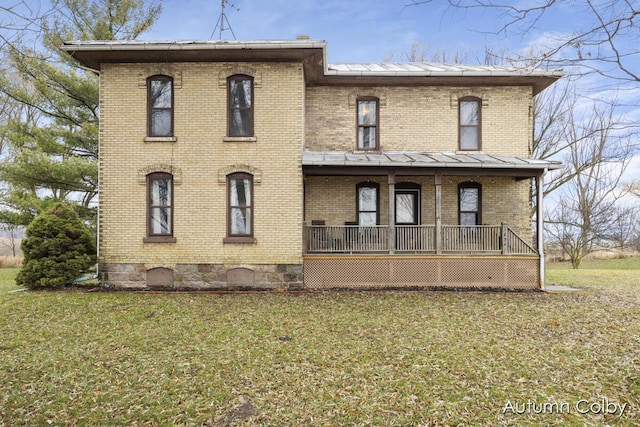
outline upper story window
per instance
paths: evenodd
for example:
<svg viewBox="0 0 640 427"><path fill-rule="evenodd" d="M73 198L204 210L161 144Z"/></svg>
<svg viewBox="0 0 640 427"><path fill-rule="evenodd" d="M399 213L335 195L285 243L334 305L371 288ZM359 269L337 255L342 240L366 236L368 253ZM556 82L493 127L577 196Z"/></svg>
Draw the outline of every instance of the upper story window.
<svg viewBox="0 0 640 427"><path fill-rule="evenodd" d="M144 241L176 241L172 238L173 234L173 177L170 173L157 172L147 175L147 237Z"/></svg>
<svg viewBox="0 0 640 427"><path fill-rule="evenodd" d="M479 98L471 97L467 97L459 99L459 150L481 150L481 101Z"/></svg>
<svg viewBox="0 0 640 427"><path fill-rule="evenodd" d="M376 98L369 97L365 98L357 98L357 150L375 150L379 149L379 134L378 129L379 113L379 100Z"/></svg>
<svg viewBox="0 0 640 427"><path fill-rule="evenodd" d="M253 107L253 78L246 75L235 75L228 78L228 136L233 137L250 137L254 136Z"/></svg>
<svg viewBox="0 0 640 427"><path fill-rule="evenodd" d="M147 78L148 132L148 136L153 137L168 137L173 136L173 80L170 76L157 75Z"/></svg>
<svg viewBox="0 0 640 427"><path fill-rule="evenodd" d="M460 225L472 226L481 224L481 185L477 183L469 182L459 184L458 190L459 192L459 221Z"/></svg>
<svg viewBox="0 0 640 427"><path fill-rule="evenodd" d="M234 173L227 176L228 198L228 213L227 234L228 238L251 238L253 235L253 204L252 200L253 186L253 175L246 173Z"/></svg>
<svg viewBox="0 0 640 427"><path fill-rule="evenodd" d="M362 226L374 226L378 224L379 220L379 185L376 183L365 182L357 184L357 208L358 224Z"/></svg>

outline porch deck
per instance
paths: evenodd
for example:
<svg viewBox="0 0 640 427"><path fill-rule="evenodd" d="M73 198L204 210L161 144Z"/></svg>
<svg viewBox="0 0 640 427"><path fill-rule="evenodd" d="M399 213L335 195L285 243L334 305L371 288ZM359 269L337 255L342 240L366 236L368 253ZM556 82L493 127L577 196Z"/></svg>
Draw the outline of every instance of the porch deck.
<svg viewBox="0 0 640 427"><path fill-rule="evenodd" d="M350 225L341 226L325 225L315 225L305 226L304 234L305 240L305 254L453 254L518 255L537 255L537 251L528 244L506 225L463 226L453 225L443 225L439 231L435 225L396 225L390 234L389 225L366 226Z"/></svg>

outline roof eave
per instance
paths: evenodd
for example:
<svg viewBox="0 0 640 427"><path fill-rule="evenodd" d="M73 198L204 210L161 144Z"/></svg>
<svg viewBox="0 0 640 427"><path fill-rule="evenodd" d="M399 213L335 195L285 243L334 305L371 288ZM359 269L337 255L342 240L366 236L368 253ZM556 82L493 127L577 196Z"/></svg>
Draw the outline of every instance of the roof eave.
<svg viewBox="0 0 640 427"><path fill-rule="evenodd" d="M251 61L292 61L309 60L322 68L324 61L326 42L313 40L286 40L282 41L175 41L168 42L158 41L74 41L66 42L61 46L62 50L68 53L82 64L92 69L100 70L103 63L118 63L181 62L234 61L240 60Z"/></svg>

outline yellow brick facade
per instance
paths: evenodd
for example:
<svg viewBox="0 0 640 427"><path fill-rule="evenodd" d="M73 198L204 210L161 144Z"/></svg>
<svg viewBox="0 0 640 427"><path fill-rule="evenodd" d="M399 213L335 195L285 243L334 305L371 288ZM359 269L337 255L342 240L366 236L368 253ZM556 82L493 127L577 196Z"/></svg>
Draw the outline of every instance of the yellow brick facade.
<svg viewBox="0 0 640 427"><path fill-rule="evenodd" d="M100 189L100 262L106 265L122 263L173 268L177 264L221 263L229 267L268 264L302 264L302 190L301 157L303 136L304 84L301 63L173 63L169 64L104 64L101 70ZM157 171L174 172L174 210L173 215L175 243L143 243L146 232L146 174ZM254 243L225 243L227 193L225 175L235 171L254 173ZM147 131L147 101L146 78L157 73L174 77L174 142L145 142ZM255 141L226 141L227 125L227 96L226 77L235 74L251 74L254 78L254 119Z"/></svg>
<svg viewBox="0 0 640 427"><path fill-rule="evenodd" d="M531 157L532 119L531 115L532 95L530 87L408 87L351 88L347 87L313 87L307 89L306 112L306 148L317 151L353 151L356 147L356 101L358 97L371 96L379 98L379 127L380 149L386 151L455 152L458 148L458 98L473 96L481 99L482 151L507 156Z"/></svg>
<svg viewBox="0 0 640 427"><path fill-rule="evenodd" d="M379 122L380 148L385 151L453 152L458 150L458 98L470 96L481 98L482 152L517 157L530 157L532 128L531 86L491 87L382 86L378 87L306 86L302 62L185 62L126 64L101 64L101 87L99 257L107 286L146 289L148 277L159 277L169 287L183 286L191 289L225 287L238 272L239 284L248 273L257 287L302 286L303 225L319 219L332 226L356 221L356 184L367 181L379 184L380 224L389 224L389 190L387 176L304 176L301 162L303 150L353 152L356 145L356 99L361 96L374 96L380 100ZM482 185L482 224L507 224L531 244L530 193L529 181L502 176L445 176L442 180L442 225L458 224L458 184L471 181ZM227 229L227 175L236 171L253 174L254 243L225 243ZM143 242L147 232L147 173L166 172L173 174L173 242ZM254 139L227 138L227 76L243 73L254 77ZM174 140L147 139L147 77L159 74L174 78ZM421 186L420 224L435 224L435 176L397 176L396 183L410 182Z"/></svg>

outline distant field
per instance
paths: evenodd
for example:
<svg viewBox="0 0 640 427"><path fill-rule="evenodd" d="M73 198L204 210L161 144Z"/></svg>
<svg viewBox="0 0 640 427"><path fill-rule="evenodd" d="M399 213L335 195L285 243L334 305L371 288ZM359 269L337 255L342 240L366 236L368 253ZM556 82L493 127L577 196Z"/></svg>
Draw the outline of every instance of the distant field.
<svg viewBox="0 0 640 427"><path fill-rule="evenodd" d="M636 259L588 262L577 272L558 265L549 265L547 281L582 288L579 292L553 294L500 292L323 292L295 295L285 293L193 294L89 293L74 291L8 293L17 269L0 269L0 425L84 425L389 426L507 426L636 426L640 413L640 257Z"/></svg>

